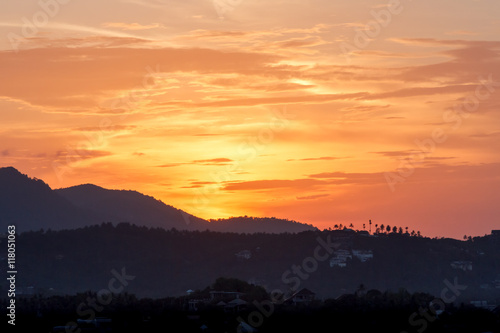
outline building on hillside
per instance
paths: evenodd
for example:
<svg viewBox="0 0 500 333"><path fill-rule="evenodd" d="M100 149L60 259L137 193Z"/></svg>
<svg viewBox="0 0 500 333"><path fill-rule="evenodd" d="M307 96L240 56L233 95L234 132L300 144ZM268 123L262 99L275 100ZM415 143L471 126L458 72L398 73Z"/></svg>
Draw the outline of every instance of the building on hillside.
<svg viewBox="0 0 500 333"><path fill-rule="evenodd" d="M243 259L246 260L251 259L252 255L251 251L247 250L243 250L239 252L234 255L239 259Z"/></svg>
<svg viewBox="0 0 500 333"><path fill-rule="evenodd" d="M496 305L494 304L489 304L488 301L482 300L484 301L470 301L470 304L476 307L476 308L480 308L485 309L492 311L496 308Z"/></svg>
<svg viewBox="0 0 500 333"><path fill-rule="evenodd" d="M451 263L451 267L455 269L460 269L464 271L472 271L472 262L470 261L454 261Z"/></svg>
<svg viewBox="0 0 500 333"><path fill-rule="evenodd" d="M342 267L342 268L347 266L347 259L352 259L352 255L350 251L345 249L334 250L331 260L330 258L330 267Z"/></svg>
<svg viewBox="0 0 500 333"><path fill-rule="evenodd" d="M369 260L373 259L374 255L372 250L352 250L353 256L354 256L360 260L361 262L365 262Z"/></svg>
<svg viewBox="0 0 500 333"><path fill-rule="evenodd" d="M494 287L498 289L500 289L500 276L499 274L493 282Z"/></svg>
<svg viewBox="0 0 500 333"><path fill-rule="evenodd" d="M313 301L314 301L316 294L308 289L304 288L292 295L289 299L293 305L302 304L309 304Z"/></svg>
<svg viewBox="0 0 500 333"><path fill-rule="evenodd" d="M330 267L339 267L343 268L347 267L347 264L346 259L341 258L337 258L335 257L330 259Z"/></svg>
<svg viewBox="0 0 500 333"><path fill-rule="evenodd" d="M228 298L234 298L238 299L242 297L244 294L245 293L238 292L218 291L210 291L210 301L227 299Z"/></svg>
<svg viewBox="0 0 500 333"><path fill-rule="evenodd" d="M238 312L242 310L246 307L248 303L242 299L236 298L224 305L224 310L227 312Z"/></svg>

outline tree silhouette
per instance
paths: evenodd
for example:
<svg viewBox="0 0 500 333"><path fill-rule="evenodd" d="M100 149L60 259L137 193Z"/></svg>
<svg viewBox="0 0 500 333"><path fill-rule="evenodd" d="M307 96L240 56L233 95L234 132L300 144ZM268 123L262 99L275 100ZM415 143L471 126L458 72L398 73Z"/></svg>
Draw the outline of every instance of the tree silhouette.
<svg viewBox="0 0 500 333"><path fill-rule="evenodd" d="M394 233L397 233L398 229L397 226L395 226L392 228L392 232Z"/></svg>
<svg viewBox="0 0 500 333"><path fill-rule="evenodd" d="M391 230L391 226L389 225L387 225L386 228L387 233L389 233Z"/></svg>

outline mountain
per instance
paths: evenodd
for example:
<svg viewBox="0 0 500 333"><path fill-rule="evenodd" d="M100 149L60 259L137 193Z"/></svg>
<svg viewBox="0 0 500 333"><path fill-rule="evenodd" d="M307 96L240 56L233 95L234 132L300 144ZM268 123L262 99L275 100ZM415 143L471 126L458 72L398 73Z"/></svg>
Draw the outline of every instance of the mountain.
<svg viewBox="0 0 500 333"><path fill-rule="evenodd" d="M262 218L243 216L245 217L235 217L224 219L210 220L210 226L209 230L223 232L253 233L257 232L278 233L288 232L293 233L317 230L317 228L311 225L285 219L269 218Z"/></svg>
<svg viewBox="0 0 500 333"><path fill-rule="evenodd" d="M37 230L44 228L62 229L69 228L76 228L86 225L91 221L95 221L96 216L87 211L78 208L52 190L49 186L40 179L30 178L12 167L0 168L0 228L6 231L7 225L16 224L18 231Z"/></svg>
<svg viewBox="0 0 500 333"><path fill-rule="evenodd" d="M162 202L152 197L130 190L110 190L91 184L80 185L62 189L52 190L43 180L28 177L12 167L0 168L0 226L5 230L7 225L15 224L20 232L29 230L50 229L54 230L69 229L109 222L116 224L122 222L126 222L140 226L169 229L188 230L210 230L222 232L248 233L265 232L270 233L299 232L307 230L317 230L313 226L293 221L273 218L258 218L244 217L206 221Z"/></svg>
<svg viewBox="0 0 500 333"><path fill-rule="evenodd" d="M155 227L159 227L167 229L175 228L181 230L204 230L209 228L209 222L184 212L151 197L140 193L136 191L124 190L111 190L90 184L86 184L68 188L55 190L55 192L69 201L75 206L91 212L99 217L101 221L120 222L127 222L141 226Z"/></svg>

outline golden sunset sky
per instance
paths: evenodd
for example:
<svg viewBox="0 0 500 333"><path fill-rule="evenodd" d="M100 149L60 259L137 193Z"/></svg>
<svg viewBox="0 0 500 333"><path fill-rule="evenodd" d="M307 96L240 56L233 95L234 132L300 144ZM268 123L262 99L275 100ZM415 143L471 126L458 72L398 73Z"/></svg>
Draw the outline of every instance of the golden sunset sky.
<svg viewBox="0 0 500 333"><path fill-rule="evenodd" d="M373 223L395 225L421 231L423 235L461 238L465 235L484 235L500 225L500 0L405 0L397 1L363 0L121 0L2 1L0 16L0 166L13 166L29 176L40 178L56 189L89 182L110 189L133 189L205 219L245 215L287 218L327 228L340 223L360 228L371 219Z"/></svg>

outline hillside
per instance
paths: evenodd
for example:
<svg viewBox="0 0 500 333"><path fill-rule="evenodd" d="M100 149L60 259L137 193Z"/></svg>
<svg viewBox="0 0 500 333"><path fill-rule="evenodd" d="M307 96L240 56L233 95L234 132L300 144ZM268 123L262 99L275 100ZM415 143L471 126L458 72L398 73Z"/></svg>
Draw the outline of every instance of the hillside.
<svg viewBox="0 0 500 333"><path fill-rule="evenodd" d="M39 179L32 179L11 167L0 168L0 228L5 231L8 225L16 224L19 231L34 230L38 230L42 228L63 229L77 228L88 224L92 221L96 221L97 217L88 211L77 208L64 198L54 191L45 183Z"/></svg>
<svg viewBox="0 0 500 333"><path fill-rule="evenodd" d="M144 225L150 227L159 227L167 229L175 228L181 230L204 230L210 227L208 221L193 216L153 198L140 193L136 191L118 190L110 190L91 184L86 184L68 188L55 190L55 192L65 198L75 206L85 210L93 212L101 221L112 222L129 222L138 225Z"/></svg>
<svg viewBox="0 0 500 333"><path fill-rule="evenodd" d="M7 225L16 225L18 231L49 229L56 230L71 229L108 222L115 224L125 222L137 225L156 228L184 230L212 230L224 232L249 233L263 232L272 233L297 232L317 229L313 226L293 221L273 218L260 218L244 217L207 221L164 203L154 198L132 190L110 190L91 184L78 185L68 188L52 190L48 185L41 180L24 175L13 167L0 168L0 226L5 231Z"/></svg>
<svg viewBox="0 0 500 333"><path fill-rule="evenodd" d="M28 291L28 286L40 293L70 294L91 289L97 291L105 287L112 276L111 271L125 269L127 273L136 277L127 288L127 292L149 297L180 296L190 289L194 290L203 288L219 277L233 277L264 286L268 291L276 288L286 291L298 284L316 292L319 297L335 297L356 291L362 283L367 290L372 289L397 291L403 287L411 292L420 291L439 295L446 286L446 280L467 286L462 296L472 299L495 299L500 297L500 239L496 236L476 237L471 242L446 239L433 239L396 234L382 235L375 237L349 231L309 231L293 234L245 234L155 229L124 224L104 224L76 230L22 233L18 239L18 265L23 268L18 283L20 290ZM331 265L343 252L353 255L346 262L346 267ZM335 244L331 254L322 244ZM371 253L373 257L363 260L360 253ZM6 288L5 280L0 286Z"/></svg>

